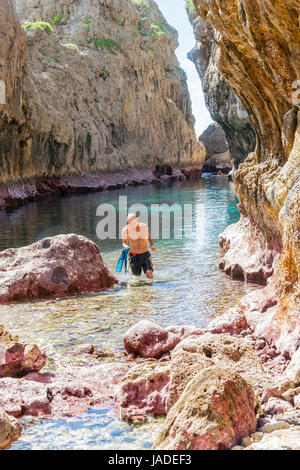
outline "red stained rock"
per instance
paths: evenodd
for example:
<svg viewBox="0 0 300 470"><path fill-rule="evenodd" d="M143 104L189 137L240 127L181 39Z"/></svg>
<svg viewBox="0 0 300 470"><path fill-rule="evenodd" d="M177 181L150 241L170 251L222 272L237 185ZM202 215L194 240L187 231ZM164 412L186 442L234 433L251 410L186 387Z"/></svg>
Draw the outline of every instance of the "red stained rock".
<svg viewBox="0 0 300 470"><path fill-rule="evenodd" d="M95 349L93 345L91 344L85 344L77 346L74 352L76 354L93 354L95 351Z"/></svg>
<svg viewBox="0 0 300 470"><path fill-rule="evenodd" d="M168 388L170 368L168 363L151 363L147 362L142 364L137 365L129 370L125 377L121 380L116 393L116 402L122 419L133 420L138 416L144 416L148 414L161 415L166 414L165 406Z"/></svg>
<svg viewBox="0 0 300 470"><path fill-rule="evenodd" d="M4 409L7 413L16 417L27 415L45 417L53 416L57 417L69 415L76 415L88 409L92 406L105 403L113 403L116 386L123 376L127 373L129 366L124 364L105 363L99 366L75 368L54 374L46 374L32 373L21 379L5 378L0 380L0 408Z"/></svg>
<svg viewBox="0 0 300 470"><path fill-rule="evenodd" d="M30 372L39 371L46 364L47 358L46 354L42 353L36 345L24 344L13 342L7 344L0 342L0 377L19 377L29 373Z"/></svg>
<svg viewBox="0 0 300 470"><path fill-rule="evenodd" d="M227 227L226 229L219 237L220 250L223 257L219 265L220 268L233 279L241 280L246 282L266 285L269 277L273 275L274 271L278 264L282 248L281 242L275 243L271 246L267 245L263 235L251 225L248 219L242 217L240 221Z"/></svg>
<svg viewBox="0 0 300 470"><path fill-rule="evenodd" d="M255 431L257 424L255 414L255 395L249 384L237 373L231 370L217 367L210 367L197 374L188 384L180 398L168 413L167 418L159 435L154 445L154 449L175 450L220 450L229 449L239 443L242 439Z"/></svg>
<svg viewBox="0 0 300 470"><path fill-rule="evenodd" d="M54 296L71 295L80 293L97 291L111 287L119 281L111 274L103 261L98 248L96 244L84 237L72 234L46 238L28 246L17 249L9 249L0 253L0 303L28 300Z"/></svg>
<svg viewBox="0 0 300 470"><path fill-rule="evenodd" d="M166 330L174 334L179 337L180 337L181 340L187 337L192 336L199 336L204 334L208 331L207 330L201 329L194 326L187 326L189 325L179 326L176 325L168 327L167 326Z"/></svg>
<svg viewBox="0 0 300 470"><path fill-rule="evenodd" d="M124 337L124 347L128 353L134 353L139 356L146 358L160 358L165 353L170 351L180 342L180 338L176 335L162 328L158 325L147 320L144 320L131 327L126 333Z"/></svg>

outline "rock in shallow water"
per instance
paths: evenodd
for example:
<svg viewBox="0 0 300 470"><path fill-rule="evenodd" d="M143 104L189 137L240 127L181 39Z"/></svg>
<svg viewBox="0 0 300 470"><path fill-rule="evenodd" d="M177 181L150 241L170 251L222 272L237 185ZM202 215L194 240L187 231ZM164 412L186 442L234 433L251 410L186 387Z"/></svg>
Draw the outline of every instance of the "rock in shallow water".
<svg viewBox="0 0 300 470"><path fill-rule="evenodd" d="M29 344L25 344L14 342L7 344L0 344L0 377L17 377L22 376L31 372L37 372L45 366L47 360L47 356L39 350L38 346Z"/></svg>
<svg viewBox="0 0 300 470"><path fill-rule="evenodd" d="M228 449L239 443L242 439L256 430L255 403L254 392L248 383L238 374L231 370L218 367L210 367L197 374L188 384L178 401L169 412L165 423L154 445L154 449L179 450L215 450Z"/></svg>
<svg viewBox="0 0 300 470"><path fill-rule="evenodd" d="M166 412L165 407L169 381L170 367L168 363L147 362L142 364L137 365L129 370L125 377L121 380L116 393L116 402L120 409L120 416L124 419L131 420L138 416L141 417L150 414L164 415Z"/></svg>
<svg viewBox="0 0 300 470"><path fill-rule="evenodd" d="M176 335L164 329L158 325L147 320L144 320L131 327L126 333L124 337L124 347L128 353L132 353L145 358L160 358L165 353L171 350L180 342L180 338Z"/></svg>
<svg viewBox="0 0 300 470"><path fill-rule="evenodd" d="M16 301L27 301L33 299L55 296L68 295L97 291L111 287L119 281L111 274L102 259L97 245L85 237L72 234L67 234L43 239L31 245L16 249L9 249L0 253L0 303L4 303Z"/></svg>

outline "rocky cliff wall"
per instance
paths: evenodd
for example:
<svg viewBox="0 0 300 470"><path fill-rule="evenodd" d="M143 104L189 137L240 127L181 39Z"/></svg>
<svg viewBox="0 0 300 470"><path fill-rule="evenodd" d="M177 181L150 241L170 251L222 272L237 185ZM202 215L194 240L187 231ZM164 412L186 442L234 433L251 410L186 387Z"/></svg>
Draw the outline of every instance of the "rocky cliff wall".
<svg viewBox="0 0 300 470"><path fill-rule="evenodd" d="M235 175L235 188L240 201L239 207L243 217L237 227L229 228L221 238L228 273L247 276L245 262L252 257L252 265L260 265L261 271L257 270L258 277L269 269L271 278L267 287L261 291L250 295L242 301L239 308L243 312L248 312L248 321L253 329L263 334L281 350L288 359L299 362L300 328L300 138L299 99L300 49L299 0L225 0L221 2L214 0L195 0L195 6L203 21L209 22L216 33L219 54L216 61L219 70L240 100L246 110L257 137L256 149L239 168ZM241 255L239 259L235 255L238 251Z"/></svg>
<svg viewBox="0 0 300 470"><path fill-rule="evenodd" d="M73 176L99 175L105 172L125 171L137 169L153 169L157 165L169 165L173 167L201 167L205 154L203 145L196 140L190 100L184 71L180 68L174 52L177 45L177 33L165 20L154 1L114 0L71 0L63 1L17 0L18 19L13 0L3 0L0 11L1 53L0 77L7 85L8 104L0 107L0 183L5 184L16 199L23 193L33 197L38 193L55 190L54 186L62 186L64 190L78 186L97 188L101 183L94 180L90 185L85 177L85 183L56 179ZM20 23L30 22L35 23L40 20L47 21L53 31L26 29L21 29ZM12 181L23 184L13 191ZM2 201L9 199L2 186Z"/></svg>
<svg viewBox="0 0 300 470"><path fill-rule="evenodd" d="M198 15L196 11L190 10L189 17L193 27L196 40L196 45L190 53L189 57L194 63L201 79L206 105L211 114L213 120L221 125L226 135L235 168L237 168L241 162L245 160L249 152L254 151L255 147L255 134L249 122L247 113L225 78L220 72L218 68L218 59L220 52L218 44L218 33L209 22Z"/></svg>

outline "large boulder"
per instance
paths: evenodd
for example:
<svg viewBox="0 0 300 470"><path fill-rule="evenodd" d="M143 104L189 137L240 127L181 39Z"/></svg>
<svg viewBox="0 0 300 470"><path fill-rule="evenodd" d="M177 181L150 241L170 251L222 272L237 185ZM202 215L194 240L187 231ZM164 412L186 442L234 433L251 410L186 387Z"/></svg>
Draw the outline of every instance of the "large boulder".
<svg viewBox="0 0 300 470"><path fill-rule="evenodd" d="M41 352L37 345L29 344L24 344L16 342L12 342L8 344L2 343L0 340L0 378L7 377L19 377L27 374L31 372L36 372L41 370L46 365L47 357L45 353Z"/></svg>
<svg viewBox="0 0 300 470"><path fill-rule="evenodd" d="M98 248L96 244L84 237L73 234L67 234L43 239L31 245L16 249L9 249L0 253L0 303L29 300L53 296L72 295L87 292L97 291L111 287L119 281L111 274L103 261Z"/></svg>
<svg viewBox="0 0 300 470"><path fill-rule="evenodd" d="M256 430L255 403L255 395L250 385L235 371L214 366L201 371L189 382L180 398L170 411L159 435L154 444L154 449L175 450L221 450L228 449L239 443L242 439Z"/></svg>
<svg viewBox="0 0 300 470"><path fill-rule="evenodd" d="M210 159L213 156L217 154L222 154L227 152L229 148L225 133L220 124L213 122L207 128L201 135L198 139L203 142L206 150L206 160Z"/></svg>
<svg viewBox="0 0 300 470"><path fill-rule="evenodd" d="M166 414L165 406L166 402L169 379L170 369L169 364L165 362L159 363L147 362L135 366L129 370L125 377L120 382L116 395L116 402L120 411L120 415L123 419L132 420L138 417L142 417L148 414L161 415Z"/></svg>
<svg viewBox="0 0 300 470"><path fill-rule="evenodd" d="M8 447L14 440L18 439L21 433L21 427L18 421L14 418L10 416L2 410L0 410L0 449L4 449Z"/></svg>
<svg viewBox="0 0 300 470"><path fill-rule="evenodd" d="M208 367L215 365L219 367L228 367L239 373L258 390L262 387L269 385L269 380L264 372L260 361L251 344L243 339L224 334L217 335L208 333L201 336L189 337L178 344L171 354L171 368L169 389L167 401L167 411L176 403L189 381L197 375L202 370Z"/></svg>
<svg viewBox="0 0 300 470"><path fill-rule="evenodd" d="M124 337L124 347L128 353L132 353L145 358L158 358L170 351L180 342L180 337L154 323L147 320L143 320L132 327L127 331Z"/></svg>

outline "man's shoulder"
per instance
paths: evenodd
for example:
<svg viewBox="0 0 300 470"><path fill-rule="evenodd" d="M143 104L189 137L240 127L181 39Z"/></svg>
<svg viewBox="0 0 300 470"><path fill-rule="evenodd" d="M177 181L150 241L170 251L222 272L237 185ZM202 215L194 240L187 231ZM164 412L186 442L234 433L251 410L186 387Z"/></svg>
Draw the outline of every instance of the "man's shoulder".
<svg viewBox="0 0 300 470"><path fill-rule="evenodd" d="M148 229L148 225L145 223L139 223L140 227Z"/></svg>
<svg viewBox="0 0 300 470"><path fill-rule="evenodd" d="M127 226L125 226L122 230L122 234L126 234L127 232Z"/></svg>

